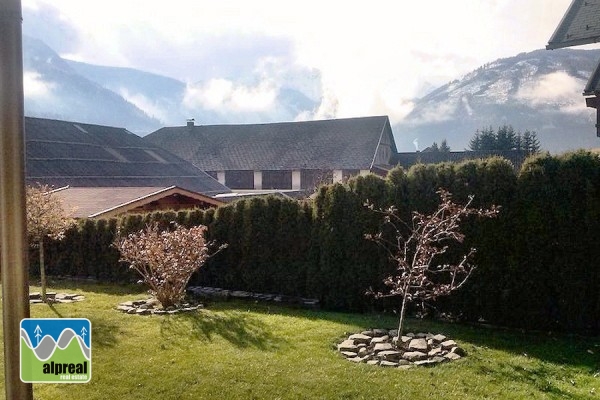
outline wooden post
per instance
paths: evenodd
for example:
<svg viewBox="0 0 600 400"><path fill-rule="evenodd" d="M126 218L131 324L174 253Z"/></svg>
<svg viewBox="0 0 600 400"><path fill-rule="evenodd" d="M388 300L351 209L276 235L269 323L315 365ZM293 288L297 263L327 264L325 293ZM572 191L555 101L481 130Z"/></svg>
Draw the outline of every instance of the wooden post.
<svg viewBox="0 0 600 400"><path fill-rule="evenodd" d="M5 389L5 399L29 400L33 398L32 384L23 383L20 379L20 319L29 317L29 299L27 261L27 248L25 206L24 113L22 42L22 13L20 0L0 0L0 184L0 260L2 282Z"/></svg>

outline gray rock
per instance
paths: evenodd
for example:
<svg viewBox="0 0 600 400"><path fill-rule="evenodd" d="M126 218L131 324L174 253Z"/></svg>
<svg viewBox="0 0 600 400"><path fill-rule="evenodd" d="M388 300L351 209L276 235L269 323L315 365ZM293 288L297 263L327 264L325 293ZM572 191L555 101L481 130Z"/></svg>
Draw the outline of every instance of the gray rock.
<svg viewBox="0 0 600 400"><path fill-rule="evenodd" d="M373 329L373 334L375 337L379 337L383 336L388 335L388 330L384 329Z"/></svg>
<svg viewBox="0 0 600 400"><path fill-rule="evenodd" d="M348 358L352 358L357 357L357 353L349 351L341 351L341 354Z"/></svg>
<svg viewBox="0 0 600 400"><path fill-rule="evenodd" d="M393 350L385 350L387 351L382 351L377 354L377 358L378 357L383 360L394 361L398 362L397 361L401 358L402 354L401 352Z"/></svg>
<svg viewBox="0 0 600 400"><path fill-rule="evenodd" d="M443 356L449 360L453 361L457 360L461 358L461 356L455 353L448 353Z"/></svg>
<svg viewBox="0 0 600 400"><path fill-rule="evenodd" d="M361 347L363 348L359 348L358 352L358 356L363 357L367 355L369 353L366 347Z"/></svg>
<svg viewBox="0 0 600 400"><path fill-rule="evenodd" d="M337 346L339 352L340 351L357 351L357 348L359 348L355 345L353 340L345 340Z"/></svg>
<svg viewBox="0 0 600 400"><path fill-rule="evenodd" d="M427 359L427 354L422 352L416 351L412 351L414 352L405 352L402 357L407 360L412 362Z"/></svg>
<svg viewBox="0 0 600 400"><path fill-rule="evenodd" d="M393 345L390 343L378 343L374 345L373 352L376 354L382 351L394 350Z"/></svg>
<svg viewBox="0 0 600 400"><path fill-rule="evenodd" d="M426 351L428 350L428 346L427 341L423 338L418 338L416 339L412 339L409 344L408 346L408 350L411 351Z"/></svg>
<svg viewBox="0 0 600 400"><path fill-rule="evenodd" d="M374 335L372 331L370 330L366 331L361 332L361 334L366 336L373 337Z"/></svg>
<svg viewBox="0 0 600 400"><path fill-rule="evenodd" d="M353 362L358 363L366 362L368 357L357 357L359 356L353 358L349 358L347 359Z"/></svg>
<svg viewBox="0 0 600 400"><path fill-rule="evenodd" d="M399 365L402 366L411 365L413 364L409 361L405 359L402 359L398 360Z"/></svg>
<svg viewBox="0 0 600 400"><path fill-rule="evenodd" d="M366 364L373 365L378 365L380 361L378 360L370 360L366 362L368 363Z"/></svg>
<svg viewBox="0 0 600 400"><path fill-rule="evenodd" d="M360 334L354 334L349 337L349 340L353 340L355 344L362 343L368 343L371 341L371 337L366 335Z"/></svg>
<svg viewBox="0 0 600 400"><path fill-rule="evenodd" d="M441 343L442 349L447 350L451 349L453 347L457 346L457 343L453 340L447 340Z"/></svg>
<svg viewBox="0 0 600 400"><path fill-rule="evenodd" d="M379 365L385 367L397 367L399 366L398 362L395 362L383 360L384 361L381 361Z"/></svg>
<svg viewBox="0 0 600 400"><path fill-rule="evenodd" d="M388 335L391 337L397 337L398 335L398 330L394 329L390 330L389 329Z"/></svg>
<svg viewBox="0 0 600 400"><path fill-rule="evenodd" d="M371 344L384 343L390 340L388 335L384 335L386 336L376 337L372 338L370 341Z"/></svg>
<svg viewBox="0 0 600 400"><path fill-rule="evenodd" d="M466 354L465 350L459 347L455 346L450 349L450 353L453 353L458 355L462 357L466 356Z"/></svg>
<svg viewBox="0 0 600 400"><path fill-rule="evenodd" d="M437 334L432 337L433 340L438 343L444 342L447 338L446 336L441 334Z"/></svg>
<svg viewBox="0 0 600 400"><path fill-rule="evenodd" d="M442 349L441 347L437 347L432 349L428 352L428 355L429 357L433 357L439 355L441 355L442 351Z"/></svg>

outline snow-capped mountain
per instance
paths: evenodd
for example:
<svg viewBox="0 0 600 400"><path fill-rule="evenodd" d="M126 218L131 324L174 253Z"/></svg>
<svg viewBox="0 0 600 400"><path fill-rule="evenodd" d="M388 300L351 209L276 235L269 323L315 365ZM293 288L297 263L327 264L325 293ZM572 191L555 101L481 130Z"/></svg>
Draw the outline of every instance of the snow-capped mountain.
<svg viewBox="0 0 600 400"><path fill-rule="evenodd" d="M600 57L600 50L585 50L566 49L550 51L539 50L491 62L466 75L435 90L415 102L414 110L400 123L393 127L399 151L414 151L415 138L422 149L435 141L439 143L445 138L453 151L465 149L476 130L491 126L495 129L504 124L512 125L518 131L536 131L543 149L556 152L579 148L600 147L600 138L596 137L595 128L596 118L594 109L586 108L582 92Z"/></svg>
<svg viewBox="0 0 600 400"><path fill-rule="evenodd" d="M24 65L25 111L27 116L78 121L89 123L123 127L142 136L163 126L184 125L187 118L194 118L202 124L275 122L309 118L314 114L321 102L321 79L320 72L306 69L293 69L278 65L265 65L260 73L252 70L247 77L227 78L211 78L201 82L187 83L167 77L134 69L93 65L64 59L42 41L24 36Z"/></svg>

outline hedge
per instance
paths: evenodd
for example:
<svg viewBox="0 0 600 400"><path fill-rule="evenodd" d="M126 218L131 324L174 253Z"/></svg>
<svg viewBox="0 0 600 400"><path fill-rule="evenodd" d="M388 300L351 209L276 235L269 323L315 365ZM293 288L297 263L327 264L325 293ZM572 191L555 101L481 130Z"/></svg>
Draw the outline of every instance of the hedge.
<svg viewBox="0 0 600 400"><path fill-rule="evenodd" d="M517 327L600 333L600 315L600 160L596 154L582 151L559 156L542 155L528 159L518 174L508 161L497 157L454 164L415 165L408 172L399 167L392 170L385 179L372 175L355 177L346 182L321 187L311 200L302 202L276 197L245 199L215 209L132 215L106 221L85 220L69 231L63 242L48 242L47 266L49 274L91 277L119 282L138 279L118 262L119 255L111 244L117 232L124 234L138 230L154 220L167 225L171 220L187 226L202 224L209 226L208 239L230 244L228 248L210 260L190 283L235 289L318 298L326 309L360 311L394 306L365 295L367 288L382 289L382 279L394 269L384 251L363 236L381 229L381 217L364 207L367 202L383 208L394 205L408 222L411 210L430 212L438 202L436 191L441 187L449 190L458 201L465 201L470 194L475 195L474 205L484 207L494 204L502 206L499 218L484 221L468 220L463 227L467 237L462 250L476 246L476 271L467 284L455 295L432 304L434 311L459 315L468 320L481 320ZM36 272L36 253L32 252L32 273Z"/></svg>

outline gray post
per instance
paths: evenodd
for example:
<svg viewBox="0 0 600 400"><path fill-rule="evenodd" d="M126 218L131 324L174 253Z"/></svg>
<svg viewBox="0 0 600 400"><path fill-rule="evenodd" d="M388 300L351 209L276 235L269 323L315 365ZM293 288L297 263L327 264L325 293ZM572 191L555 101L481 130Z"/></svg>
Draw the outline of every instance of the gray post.
<svg viewBox="0 0 600 400"><path fill-rule="evenodd" d="M23 383L20 379L20 320L29 316L26 222L25 211L24 111L22 43L22 13L20 0L0 0L0 255L0 263L2 283L5 380L5 389L6 399L29 400L33 398L32 384Z"/></svg>

